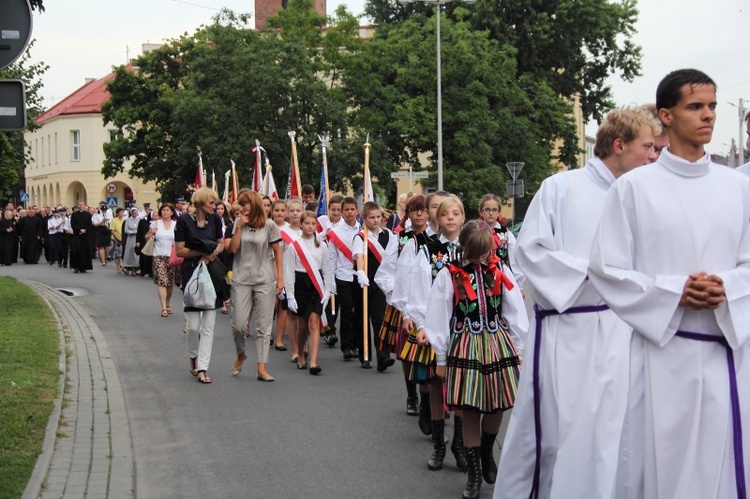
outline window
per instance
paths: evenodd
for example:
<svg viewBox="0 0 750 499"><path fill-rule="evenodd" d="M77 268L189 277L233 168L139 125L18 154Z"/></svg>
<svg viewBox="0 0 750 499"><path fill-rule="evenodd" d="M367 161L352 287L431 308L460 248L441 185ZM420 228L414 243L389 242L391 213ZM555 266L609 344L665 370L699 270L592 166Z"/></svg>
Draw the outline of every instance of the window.
<svg viewBox="0 0 750 499"><path fill-rule="evenodd" d="M81 157L80 144L80 130L71 130L72 154L72 161L80 161Z"/></svg>
<svg viewBox="0 0 750 499"><path fill-rule="evenodd" d="M115 141L117 138L117 130L113 129L110 129L109 132L109 141Z"/></svg>
<svg viewBox="0 0 750 499"><path fill-rule="evenodd" d="M47 135L47 161L49 166L53 165L52 164L51 143L51 135Z"/></svg>
<svg viewBox="0 0 750 499"><path fill-rule="evenodd" d="M55 132L54 137L54 157L55 157L54 161L57 166L58 162L58 141L57 132Z"/></svg>
<svg viewBox="0 0 750 499"><path fill-rule="evenodd" d="M44 151L45 153L45 142L44 137L41 137L41 143L40 158L40 162L41 166L44 166L45 160Z"/></svg>

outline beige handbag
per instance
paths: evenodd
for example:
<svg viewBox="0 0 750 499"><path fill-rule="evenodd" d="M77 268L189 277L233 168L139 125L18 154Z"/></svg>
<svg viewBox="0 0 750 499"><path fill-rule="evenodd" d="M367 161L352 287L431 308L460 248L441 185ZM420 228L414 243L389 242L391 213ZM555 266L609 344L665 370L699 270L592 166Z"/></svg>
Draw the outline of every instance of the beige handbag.
<svg viewBox="0 0 750 499"><path fill-rule="evenodd" d="M153 256L155 242L154 241L154 237L151 237L144 245L142 249L141 250L141 254L147 256Z"/></svg>

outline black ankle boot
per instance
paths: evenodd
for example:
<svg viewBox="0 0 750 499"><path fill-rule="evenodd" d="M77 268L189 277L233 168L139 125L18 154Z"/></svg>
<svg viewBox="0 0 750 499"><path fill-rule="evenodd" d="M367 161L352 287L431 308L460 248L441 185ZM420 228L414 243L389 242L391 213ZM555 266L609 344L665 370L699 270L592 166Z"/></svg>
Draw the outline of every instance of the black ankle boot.
<svg viewBox="0 0 750 499"><path fill-rule="evenodd" d="M420 395L421 396L419 408L419 416L418 425L423 434L428 435L432 434L432 420L430 404L430 393L421 392Z"/></svg>
<svg viewBox="0 0 750 499"><path fill-rule="evenodd" d="M497 470L497 466L494 460L493 453L496 436L482 431L481 440L481 461L482 473L485 481L490 484L494 484L496 480Z"/></svg>
<svg viewBox="0 0 750 499"><path fill-rule="evenodd" d="M462 435L462 419L458 416L454 416L453 437L451 447L451 451L455 458L458 469L465 472L467 471L467 466Z"/></svg>
<svg viewBox="0 0 750 499"><path fill-rule="evenodd" d="M480 494L480 490L482 482L482 477L480 461L480 447L474 447L470 448L465 448L465 454L468 468L467 483L463 495L463 499L477 499Z"/></svg>
<svg viewBox="0 0 750 499"><path fill-rule="evenodd" d="M431 458L428 462L428 468L433 471L443 469L443 463L446 452L446 443L444 438L445 420L431 420L432 429L433 451Z"/></svg>
<svg viewBox="0 0 750 499"><path fill-rule="evenodd" d="M416 385L413 381L405 380L406 385L407 389L407 415L413 416L417 416L419 413L418 405L419 401L417 393Z"/></svg>

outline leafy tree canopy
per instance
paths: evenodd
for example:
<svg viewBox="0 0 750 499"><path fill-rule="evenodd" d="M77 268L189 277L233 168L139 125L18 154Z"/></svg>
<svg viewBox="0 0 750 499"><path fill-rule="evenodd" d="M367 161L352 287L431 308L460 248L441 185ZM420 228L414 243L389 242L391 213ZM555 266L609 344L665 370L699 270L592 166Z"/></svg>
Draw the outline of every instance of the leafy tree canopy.
<svg viewBox="0 0 750 499"><path fill-rule="evenodd" d="M578 95L581 99L584 119L592 118L598 121L612 107L611 90L605 81L610 75L618 74L628 82L640 75L641 48L632 42L638 12L635 0L479 0L468 9L470 25L477 30L488 30L490 38L515 48L516 69L519 75L529 75L546 82L558 95L568 98ZM396 0L367 0L365 13L373 19L380 29L387 29L415 16L434 15L435 7L417 2L403 8ZM455 19L458 11L463 9L458 1L446 5L446 16Z"/></svg>
<svg viewBox="0 0 750 499"><path fill-rule="evenodd" d="M106 145L103 173L110 176L124 170L126 159L132 159L131 174L146 180L155 180L164 199L181 193L194 179L198 147L203 152L204 166L222 179L232 160L236 161L241 183L248 183L254 158L251 150L256 139L260 140L274 166L274 176L280 189L285 188L291 147L288 131L296 131L302 182L318 183L320 162L317 133L333 134L333 154L329 154L329 173L332 189L342 189L346 178L351 178L356 164L352 149L343 143L349 140L345 100L339 88L328 85L319 75L336 75L338 61L329 60L330 50L319 31L325 20L313 12L311 0L292 0L287 8L268 22L274 28L259 34L246 26L247 17L225 10L210 25L168 43L161 48L143 55L134 62L137 69L117 67L115 79L107 86L112 96L103 108L103 120L114 124L122 133ZM349 15L341 10L344 23L331 41L338 43L357 36ZM339 136L343 147L335 147Z"/></svg>
<svg viewBox="0 0 750 499"><path fill-rule="evenodd" d="M492 39L487 32L473 29L468 20L442 20L444 181L444 189L461 194L468 208L474 207L482 195L488 192L502 193L509 176L504 166L508 161L525 161L527 165L524 176L532 189L550 174L554 140L561 138L571 145L558 152L560 159L570 161L576 153L574 128L569 117L570 108L545 82L528 75L518 75L515 48ZM378 32L358 57L350 59L344 79L353 111L353 123L362 130L376 130L387 151L386 169L394 170L401 164L410 164L415 168L420 168L420 159L426 154L430 156L432 177L428 183L435 186L437 132L436 127L436 18L415 15ZM465 18L468 14L465 10L456 14Z"/></svg>

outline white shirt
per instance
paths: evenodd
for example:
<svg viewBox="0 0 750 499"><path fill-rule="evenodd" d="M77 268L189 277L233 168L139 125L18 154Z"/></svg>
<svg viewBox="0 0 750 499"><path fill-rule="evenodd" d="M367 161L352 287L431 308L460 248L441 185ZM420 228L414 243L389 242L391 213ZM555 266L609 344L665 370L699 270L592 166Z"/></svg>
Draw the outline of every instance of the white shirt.
<svg viewBox="0 0 750 499"><path fill-rule="evenodd" d="M330 296L333 285L333 276L330 264L330 260L326 243L318 241L320 246L315 247L315 242L314 237L307 239L303 237L298 238L297 240L302 248L313 272L322 272L324 287L323 291L325 296ZM295 272L308 273L300 259L294 246L289 245L284 252L284 279L285 289L288 297L295 297L294 290L296 278Z"/></svg>
<svg viewBox="0 0 750 499"><path fill-rule="evenodd" d="M151 223L151 228L156 230L155 235L153 256L170 256L172 245L174 242L174 235L176 224L176 220L172 220L169 230L164 227L163 220L160 219Z"/></svg>
<svg viewBox="0 0 750 499"><path fill-rule="evenodd" d="M48 233L51 235L63 232L64 220L63 218L53 216L48 219Z"/></svg>
<svg viewBox="0 0 750 499"><path fill-rule="evenodd" d="M352 283L354 274L353 266L353 262L341 252L333 241L329 241L328 247L331 266L335 279ZM330 231L337 235L346 246L351 250L354 239L360 228L359 223L355 222L353 226L349 226L345 221Z"/></svg>

